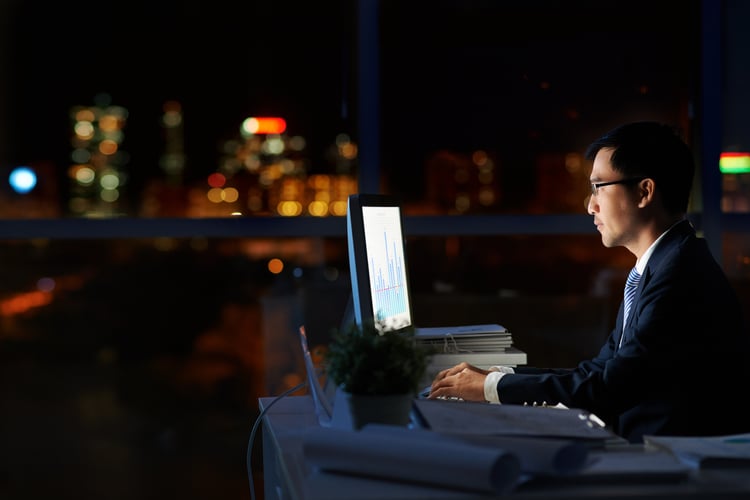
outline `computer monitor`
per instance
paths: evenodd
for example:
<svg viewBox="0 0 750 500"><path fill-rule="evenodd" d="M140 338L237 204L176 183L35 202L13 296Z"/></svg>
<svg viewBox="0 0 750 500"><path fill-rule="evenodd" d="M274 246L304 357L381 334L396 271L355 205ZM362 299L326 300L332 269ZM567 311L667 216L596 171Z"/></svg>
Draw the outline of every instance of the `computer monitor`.
<svg viewBox="0 0 750 500"><path fill-rule="evenodd" d="M360 328L364 324L374 324L379 331L396 331L412 326L412 308L409 289L404 237L402 227L402 216L400 202L392 196L376 194L355 194L348 197L347 230L349 260L352 290L352 305L354 320Z"/></svg>

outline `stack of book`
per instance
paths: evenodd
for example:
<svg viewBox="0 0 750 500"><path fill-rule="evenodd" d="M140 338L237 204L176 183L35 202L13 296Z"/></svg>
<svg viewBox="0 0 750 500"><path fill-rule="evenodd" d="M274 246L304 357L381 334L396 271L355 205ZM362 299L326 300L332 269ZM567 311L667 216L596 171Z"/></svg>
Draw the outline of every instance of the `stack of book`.
<svg viewBox="0 0 750 500"><path fill-rule="evenodd" d="M416 336L417 342L431 348L434 352L430 365L430 376L439 371L465 361L481 368L486 368L497 365L514 366L526 364L527 360L526 353L514 347L511 331L499 324L484 324L467 326L437 328L417 329Z"/></svg>

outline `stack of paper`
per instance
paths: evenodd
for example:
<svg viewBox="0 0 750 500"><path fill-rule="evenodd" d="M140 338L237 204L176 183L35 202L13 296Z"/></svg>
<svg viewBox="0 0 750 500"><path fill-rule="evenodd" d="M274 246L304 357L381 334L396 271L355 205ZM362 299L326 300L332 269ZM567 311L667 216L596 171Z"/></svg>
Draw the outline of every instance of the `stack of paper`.
<svg viewBox="0 0 750 500"><path fill-rule="evenodd" d="M465 353L502 352L512 346L512 333L499 324L482 324L465 326L430 328L417 328L415 338L422 344L434 348L436 353L446 354Z"/></svg>
<svg viewBox="0 0 750 500"><path fill-rule="evenodd" d="M483 368L500 365L511 366L523 365L527 363L526 353L514 347L511 331L499 324L481 324L467 326L449 327L417 328L415 337L418 342L432 349L432 355L425 382L431 382L438 372L464 362Z"/></svg>

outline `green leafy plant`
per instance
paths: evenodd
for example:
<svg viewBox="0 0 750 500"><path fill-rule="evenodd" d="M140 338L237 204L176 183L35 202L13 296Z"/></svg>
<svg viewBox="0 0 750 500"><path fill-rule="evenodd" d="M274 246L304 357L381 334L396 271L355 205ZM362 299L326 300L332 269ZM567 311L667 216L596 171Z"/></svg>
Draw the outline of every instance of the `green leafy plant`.
<svg viewBox="0 0 750 500"><path fill-rule="evenodd" d="M354 324L348 330L332 332L332 340L324 356L327 375L345 391L354 394L378 395L416 393L428 366L432 351L416 342L413 328L382 333L376 327L376 323L364 323L361 328Z"/></svg>

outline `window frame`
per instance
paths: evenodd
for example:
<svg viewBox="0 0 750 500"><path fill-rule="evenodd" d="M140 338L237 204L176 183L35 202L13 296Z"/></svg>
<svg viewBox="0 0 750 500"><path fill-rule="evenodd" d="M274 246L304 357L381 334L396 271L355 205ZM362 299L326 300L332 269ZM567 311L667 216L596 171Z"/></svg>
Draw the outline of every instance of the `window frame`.
<svg viewBox="0 0 750 500"><path fill-rule="evenodd" d="M106 219L7 219L0 222L0 239L20 239L39 238L64 239L174 237L258 238L277 237L345 237L345 217L314 218L316 217L146 218L129 217ZM724 63L723 50L725 1L701 0L701 41L700 100L694 125L699 136L698 173L700 204L690 218L708 241L714 254L721 263L723 232L750 233L750 215L721 212L721 174L717 166L721 149L723 106L724 101L722 76ZM358 99L359 161L360 173L358 181L360 192L378 192L380 183L379 158L379 90L377 2L358 1L358 56L357 79L360 85ZM471 215L449 216L404 216L405 234L412 236L470 235L520 235L589 234L595 230L588 215Z"/></svg>

